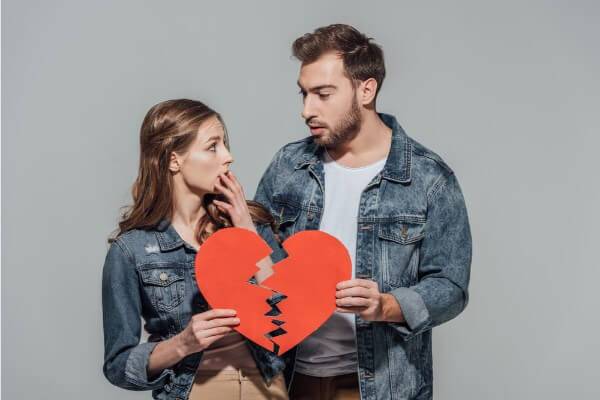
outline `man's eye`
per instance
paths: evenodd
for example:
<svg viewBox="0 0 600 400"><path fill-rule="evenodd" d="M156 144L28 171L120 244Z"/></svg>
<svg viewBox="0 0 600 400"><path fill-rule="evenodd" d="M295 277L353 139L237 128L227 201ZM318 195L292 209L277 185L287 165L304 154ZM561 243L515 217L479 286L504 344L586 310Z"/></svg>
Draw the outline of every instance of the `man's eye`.
<svg viewBox="0 0 600 400"><path fill-rule="evenodd" d="M216 145L214 142L209 148L210 151L216 152Z"/></svg>
<svg viewBox="0 0 600 400"><path fill-rule="evenodd" d="M303 91L301 90L297 93L299 94L304 98L305 98L307 94Z"/></svg>
<svg viewBox="0 0 600 400"><path fill-rule="evenodd" d="M325 100L329 98L330 94L319 94L319 98L323 100Z"/></svg>

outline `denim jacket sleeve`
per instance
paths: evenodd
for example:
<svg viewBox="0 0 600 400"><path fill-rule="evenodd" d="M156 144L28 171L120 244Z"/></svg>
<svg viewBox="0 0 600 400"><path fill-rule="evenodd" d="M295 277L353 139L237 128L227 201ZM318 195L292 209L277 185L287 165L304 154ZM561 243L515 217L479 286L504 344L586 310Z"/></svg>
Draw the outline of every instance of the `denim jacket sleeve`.
<svg viewBox="0 0 600 400"><path fill-rule="evenodd" d="M262 177L259 183L253 200L260 203L270 211L273 209L272 198L275 186L275 182L274 182L283 152L282 148L274 156Z"/></svg>
<svg viewBox="0 0 600 400"><path fill-rule="evenodd" d="M170 369L163 370L159 376L154 379L150 380L147 374L149 356L158 342L150 342L140 343L141 327L141 316L142 304L138 276L133 259L125 244L118 239L111 244L105 260L102 279L102 297L105 357L104 358L103 373L111 383L122 388L132 390L150 390L160 388L164 386L168 378L173 376L174 372Z"/></svg>
<svg viewBox="0 0 600 400"><path fill-rule="evenodd" d="M396 331L407 339L452 319L464 310L468 302L468 288L472 251L471 235L465 203L459 184L453 173L448 176L440 178L441 183L436 185L435 192L429 195L425 236L421 245L418 272L419 279L414 286L397 288L390 293L397 299L405 318L406 324L389 323Z"/></svg>
<svg viewBox="0 0 600 400"><path fill-rule="evenodd" d="M255 201L263 205L270 213L273 208L272 199L274 191L275 183L274 181L280 160L282 156L283 150L280 150L273 158L262 177L258 185L254 198ZM270 226L266 225L256 227L259 234L269 245L273 250L271 257L274 263L275 262L281 261L286 255L280 243L276 240L275 235Z"/></svg>

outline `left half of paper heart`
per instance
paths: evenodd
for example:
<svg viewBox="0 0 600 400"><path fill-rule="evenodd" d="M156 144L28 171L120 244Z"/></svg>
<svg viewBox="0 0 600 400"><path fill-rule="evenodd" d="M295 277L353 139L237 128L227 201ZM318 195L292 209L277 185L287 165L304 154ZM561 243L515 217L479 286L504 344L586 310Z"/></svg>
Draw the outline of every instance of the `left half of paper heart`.
<svg viewBox="0 0 600 400"><path fill-rule="evenodd" d="M270 333L279 334L285 333L283 322L278 316L277 303L285 299L285 295L279 294L274 291L250 282L259 270L258 263L270 255L273 250L259 236L248 230L240 228L224 228L211 235L203 244L198 251L195 261L196 282L201 293L213 309L220 308L232 309L236 310L240 323L235 330L264 348L277 353L279 348L270 338Z"/></svg>

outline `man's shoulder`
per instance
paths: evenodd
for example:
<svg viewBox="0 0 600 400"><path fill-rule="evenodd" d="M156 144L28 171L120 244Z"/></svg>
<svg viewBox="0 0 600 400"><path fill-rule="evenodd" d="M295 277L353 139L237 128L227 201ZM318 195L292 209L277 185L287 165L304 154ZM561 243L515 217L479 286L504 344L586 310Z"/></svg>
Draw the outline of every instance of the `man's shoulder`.
<svg viewBox="0 0 600 400"><path fill-rule="evenodd" d="M454 173L450 166L435 152L422 144L411 137L408 137L411 149L411 162L413 171L430 174L437 176L449 176Z"/></svg>
<svg viewBox="0 0 600 400"><path fill-rule="evenodd" d="M298 140L290 142L284 145L280 150L285 153L291 155L297 154L301 156L310 152L314 145L314 141L312 137L308 136Z"/></svg>
<svg viewBox="0 0 600 400"><path fill-rule="evenodd" d="M315 145L312 137L309 136L286 144L280 148L276 154L276 156L279 160L279 167L294 166L298 163L314 153L315 149Z"/></svg>
<svg viewBox="0 0 600 400"><path fill-rule="evenodd" d="M411 159L410 164L412 186L426 194L426 197L431 200L435 197L436 193L440 193L442 188L447 187L450 182L459 191L458 180L454 171L444 160L440 155L413 139L409 138Z"/></svg>

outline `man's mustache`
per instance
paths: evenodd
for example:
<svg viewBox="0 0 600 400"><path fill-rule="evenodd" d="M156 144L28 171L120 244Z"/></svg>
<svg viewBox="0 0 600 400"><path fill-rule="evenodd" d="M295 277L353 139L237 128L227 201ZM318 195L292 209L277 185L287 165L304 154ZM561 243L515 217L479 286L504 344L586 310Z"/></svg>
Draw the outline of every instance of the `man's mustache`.
<svg viewBox="0 0 600 400"><path fill-rule="evenodd" d="M320 122L313 119L310 119L305 121L306 125L312 128L323 128L327 126L326 124Z"/></svg>

